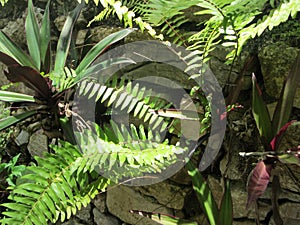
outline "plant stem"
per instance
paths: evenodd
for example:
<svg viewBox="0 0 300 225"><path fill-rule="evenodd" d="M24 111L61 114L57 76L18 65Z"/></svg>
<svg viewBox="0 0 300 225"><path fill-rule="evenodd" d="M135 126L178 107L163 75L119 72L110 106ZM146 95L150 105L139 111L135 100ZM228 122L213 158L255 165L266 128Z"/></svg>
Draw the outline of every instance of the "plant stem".
<svg viewBox="0 0 300 225"><path fill-rule="evenodd" d="M283 225L283 221L280 215L278 200L278 197L280 189L280 184L278 175L274 175L273 177L272 186L272 198L271 198L273 214L274 221L276 225Z"/></svg>

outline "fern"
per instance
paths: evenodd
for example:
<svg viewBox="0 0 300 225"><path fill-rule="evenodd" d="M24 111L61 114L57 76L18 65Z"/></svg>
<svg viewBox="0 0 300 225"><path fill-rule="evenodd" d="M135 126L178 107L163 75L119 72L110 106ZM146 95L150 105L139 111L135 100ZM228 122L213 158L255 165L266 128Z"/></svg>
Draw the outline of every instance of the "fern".
<svg viewBox="0 0 300 225"><path fill-rule="evenodd" d="M276 8L272 9L268 15L266 15L255 24L253 24L241 30L239 36L239 40L238 38L239 44L238 53L240 53L242 49L242 47L246 42L248 40L251 38L255 38L255 36L259 36L267 29L271 30L275 27L279 26L282 23L286 22L290 17L295 18L300 9L299 1L295 0L290 0L287 2L283 2Z"/></svg>
<svg viewBox="0 0 300 225"><path fill-rule="evenodd" d="M44 158L36 157L37 165L27 167L27 173L19 179L16 188L14 188L9 197L12 202L1 204L9 209L2 214L6 216L1 220L2 224L47 224L47 221L55 222L60 218L61 222L69 218L84 206L86 206L95 195L100 191L104 191L110 181L103 177L99 177L91 182L88 174L77 172L78 168L78 162L84 163L84 159L78 148L65 142L61 142L61 146L53 146L54 154L46 154Z"/></svg>
<svg viewBox="0 0 300 225"><path fill-rule="evenodd" d="M147 89L137 82L134 86L130 80L125 85L125 80L122 78L120 83L117 83L117 78L115 77L111 84L104 85L102 81L88 80L84 80L80 86L79 95L88 96L88 99L92 99L97 102L98 101L106 105L107 108L113 105L114 109L118 109L123 112L128 114L132 112L133 116L143 120L144 123L149 122L149 126L151 125L152 129L158 128L161 130L165 130L169 122L165 122L163 118L151 112L151 109L156 109L163 106L165 107L169 105L163 102L158 98L154 99L149 98L152 94L152 91ZM158 94L153 94L154 96Z"/></svg>
<svg viewBox="0 0 300 225"><path fill-rule="evenodd" d="M9 0L1 0L0 2L3 7L8 1Z"/></svg>
<svg viewBox="0 0 300 225"><path fill-rule="evenodd" d="M82 168L83 172L96 170L105 177L110 179L117 183L124 181L133 179L137 177L141 177L151 173L160 173L168 167L183 158L179 156L185 152L184 147L169 145L167 141L162 142L161 132L147 131L140 125L138 130L134 125L130 125L130 128L125 127L125 125L118 125L111 121L111 125L103 128L97 127L97 131L98 135L88 130L78 136L79 142L84 156L87 160L84 168ZM80 168L77 172L81 172Z"/></svg>

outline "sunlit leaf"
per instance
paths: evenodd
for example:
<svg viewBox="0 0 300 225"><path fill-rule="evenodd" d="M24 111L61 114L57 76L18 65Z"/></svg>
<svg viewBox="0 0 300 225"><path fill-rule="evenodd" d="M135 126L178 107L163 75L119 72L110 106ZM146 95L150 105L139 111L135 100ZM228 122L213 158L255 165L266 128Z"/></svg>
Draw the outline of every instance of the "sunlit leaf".
<svg viewBox="0 0 300 225"><path fill-rule="evenodd" d="M50 41L51 37L50 30L50 18L49 11L50 1L48 1L43 17L40 30L40 54L41 60L44 65L47 64L46 60L51 60L51 59L50 55L47 55L50 47ZM48 58L50 59L45 59Z"/></svg>
<svg viewBox="0 0 300 225"><path fill-rule="evenodd" d="M84 3L81 3L69 14L65 22L63 27L58 41L56 55L54 69L55 73L59 74L63 72L68 54L71 41L73 28L78 18L81 11L84 6Z"/></svg>
<svg viewBox="0 0 300 225"><path fill-rule="evenodd" d="M35 67L38 71L40 68L41 57L40 54L40 36L38 24L34 13L34 9L33 7L32 0L28 0L28 13L26 19L25 25L26 33L26 38L29 51L30 54L34 62L35 66Z"/></svg>
<svg viewBox="0 0 300 225"><path fill-rule="evenodd" d="M1 52L9 56L18 62L20 65L25 66L29 66L34 68L35 66L32 60L26 53L22 51L20 47L19 47L5 34L1 31L0 32L0 52Z"/></svg>
<svg viewBox="0 0 300 225"><path fill-rule="evenodd" d="M15 92L5 91L1 91L0 89L0 99L1 101L12 102L35 102L35 101L34 97L29 95L17 93Z"/></svg>
<svg viewBox="0 0 300 225"><path fill-rule="evenodd" d="M188 172L192 179L193 185L193 187L196 193L198 199L203 211L205 214L210 224L211 225L218 225L219 214L217 205L214 199L211 191L207 183L202 176L199 171L193 164L191 161L188 161L186 165Z"/></svg>

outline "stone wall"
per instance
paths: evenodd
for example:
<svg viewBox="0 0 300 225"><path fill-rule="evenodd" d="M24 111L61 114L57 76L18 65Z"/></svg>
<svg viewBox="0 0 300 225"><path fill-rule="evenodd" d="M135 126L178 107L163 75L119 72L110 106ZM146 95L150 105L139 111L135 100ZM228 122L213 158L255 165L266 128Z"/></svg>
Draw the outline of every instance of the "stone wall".
<svg viewBox="0 0 300 225"><path fill-rule="evenodd" d="M133 187L119 185L109 188L107 192L98 195L87 207L83 208L67 222L57 224L73 225L90 224L98 225L157 224L151 220L129 212L132 210L151 211L165 213L197 221L200 225L207 224L191 187L191 181L184 168L171 179L151 186ZM246 187L247 177L256 159L247 159L239 156L240 151L255 151L261 149L253 119L248 108L244 108L230 115L228 126L229 130L226 136L221 152L211 170L205 171L205 175L216 199L219 203L223 192L222 175L232 180L232 193L234 212L234 225L250 225L255 224L256 215L252 206L249 210L245 209L247 198ZM288 46L283 43L275 43L266 47L258 54L265 83L266 91L275 102L284 79L299 50ZM300 188L299 183L300 177L299 168L292 166L280 166L281 190L279 198L280 209L285 225L295 225L300 223ZM5 7L15 13L7 14L5 10L0 9L0 28L15 40L20 46L25 47L24 23L26 12L26 2L18 0L19 5L10 0L11 4ZM214 52L214 56L210 64L211 68L223 87L229 83L233 84L241 69L239 65L235 66L229 76L230 67L224 64L226 52L220 45ZM61 29L66 14L74 5L74 1L58 1L53 1L51 14L54 22L54 33ZM26 145L32 155L41 155L47 148L47 143L44 136L38 129L33 135L22 141L22 145ZM265 221L265 224L273 224L270 194L272 190L268 190L258 201L259 211L261 222ZM78 32L77 45L82 44L87 30L85 25L100 9L92 6L85 10L77 27ZM111 27L113 20L109 20L107 24L101 24L90 29L92 36L91 41L95 43L114 31L119 30L119 26ZM250 91L251 85L250 74L246 74L246 79L240 99L247 99L240 104L250 105ZM149 39L149 36L137 32L129 37L129 41ZM0 64L0 86L7 83L3 73L4 66ZM294 135L293 141L285 141L288 143L299 144L299 128ZM300 108L300 91L298 91L295 99L294 106ZM10 90L19 90L24 93L29 93L24 86L15 87ZM38 1L37 5L41 7L45 5L45 1ZM151 67L148 71L142 71L151 73ZM44 145L37 147L36 143Z"/></svg>

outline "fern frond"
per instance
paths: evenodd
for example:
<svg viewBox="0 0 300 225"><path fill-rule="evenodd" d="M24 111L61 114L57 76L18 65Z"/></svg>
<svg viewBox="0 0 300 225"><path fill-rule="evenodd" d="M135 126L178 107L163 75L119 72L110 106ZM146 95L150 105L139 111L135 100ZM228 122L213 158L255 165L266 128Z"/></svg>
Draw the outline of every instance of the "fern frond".
<svg viewBox="0 0 300 225"><path fill-rule="evenodd" d="M117 84L115 78L114 81L111 85L105 85L101 82L84 80L80 86L79 95L86 95L90 99L94 99L94 101L99 101L109 107L113 105L113 109L118 109L123 112L128 114L132 113L134 117L138 117L139 119L143 120L144 123L149 122L153 129L159 128L161 131L165 130L167 126L167 122L164 121L164 118L152 113L150 109L157 109L157 107L162 105L163 103L157 99L158 100L147 98L152 95L156 96L152 91L145 88L138 83L133 86L132 82L128 81L126 85L124 80Z"/></svg>
<svg viewBox="0 0 300 225"><path fill-rule="evenodd" d="M90 201L97 194L99 190L104 190L110 182L105 178L99 177L91 183L88 175L83 173L72 173L77 170L75 162L82 156L78 149L70 144L61 141L61 147L53 146L54 154L46 154L44 158L36 158L38 165L27 167L27 173L18 180L18 185L14 188L9 197L12 202L1 204L8 209L3 212L4 218L1 220L2 224L29 224L42 225L47 224L48 221L55 222L60 218L61 222L69 218L79 210L82 206L86 206Z"/></svg>
<svg viewBox="0 0 300 225"><path fill-rule="evenodd" d="M297 14L300 10L300 5L298 0L290 0L286 2L282 2L278 8L272 9L268 15L266 15L255 24L253 24L241 30L240 32L238 42L239 40L239 46L238 53L240 53L243 45L251 38L254 38L255 36L259 36L267 29L271 30L282 23L287 21L290 17L295 18Z"/></svg>
<svg viewBox="0 0 300 225"><path fill-rule="evenodd" d="M184 148L178 146L170 145L166 142L161 142L162 140L161 134L157 131L146 131L142 125L138 129L132 124L129 129L124 125L118 125L112 122L111 123L110 127L104 127L103 129L97 126L97 131L98 135L88 130L78 136L79 141L83 154L86 159L85 166L78 170L78 172L83 172L96 170L105 177L117 182L143 176L150 173L158 173L175 163L180 159L177 157L185 152ZM107 132L108 129L114 132Z"/></svg>

